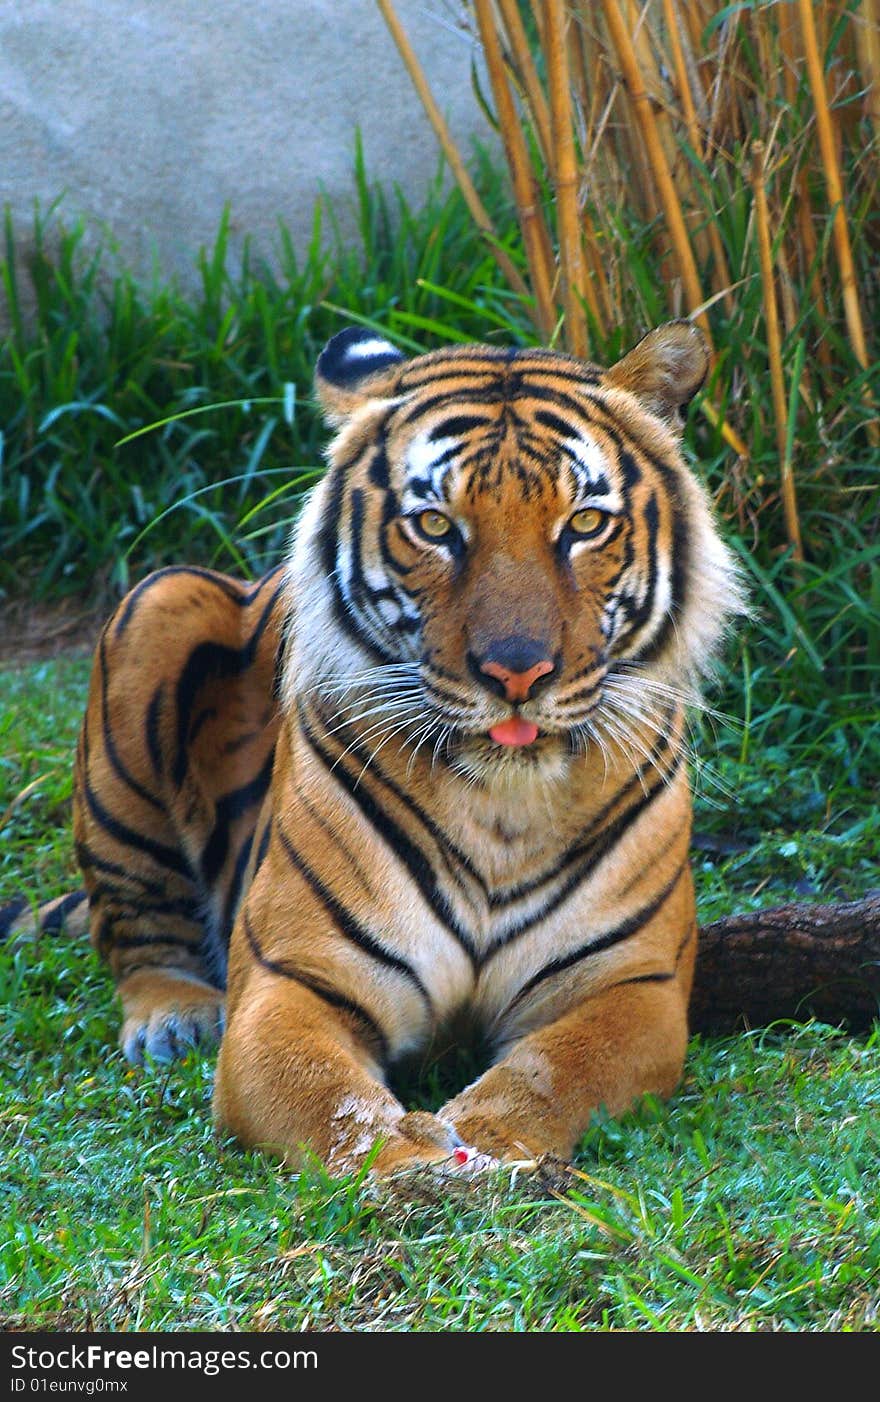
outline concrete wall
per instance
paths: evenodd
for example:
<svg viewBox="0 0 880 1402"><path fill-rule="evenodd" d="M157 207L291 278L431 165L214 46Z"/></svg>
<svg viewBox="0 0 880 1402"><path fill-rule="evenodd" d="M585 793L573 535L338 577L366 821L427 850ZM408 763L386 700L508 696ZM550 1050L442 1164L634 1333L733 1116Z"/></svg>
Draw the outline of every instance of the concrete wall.
<svg viewBox="0 0 880 1402"><path fill-rule="evenodd" d="M225 202L232 207L233 234L253 234L262 252L270 248L277 216L282 216L302 246L310 230L314 197L322 185L342 209L350 198L355 126L361 126L370 178L399 182L414 200L435 168L438 147L374 0L0 0L0 200L11 205L17 228L27 231L35 196L45 205L64 191L63 211L104 223L120 245L124 260L138 272L148 272L155 250L161 269L191 284L197 247L213 240ZM470 87L473 41L461 26L462 8L455 0L397 0L396 6L456 136L467 151L470 133L488 134Z"/></svg>

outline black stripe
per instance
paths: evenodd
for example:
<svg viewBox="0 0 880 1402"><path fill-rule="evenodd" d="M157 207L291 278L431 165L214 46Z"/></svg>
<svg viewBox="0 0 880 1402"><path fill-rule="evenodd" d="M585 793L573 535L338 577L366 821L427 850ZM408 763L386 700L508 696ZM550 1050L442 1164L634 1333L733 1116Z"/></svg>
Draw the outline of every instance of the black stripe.
<svg viewBox="0 0 880 1402"><path fill-rule="evenodd" d="M199 931L196 942L201 938L201 927L196 900L189 898L143 900L138 893L128 892L118 887L98 881L93 887L90 894L91 904L96 907L101 902L112 903L115 917L135 919L148 915L155 916L175 916L197 926Z"/></svg>
<svg viewBox="0 0 880 1402"><path fill-rule="evenodd" d="M656 658L664 649L673 631L677 617L682 613L686 603L687 577L689 562L690 544L688 526L680 509L673 503L673 540L671 558L672 571L670 604L658 632L627 661L648 662Z"/></svg>
<svg viewBox="0 0 880 1402"><path fill-rule="evenodd" d="M105 749L112 768L120 781L128 787L143 800L163 812L165 807L163 801L148 790L134 777L123 761L117 749L114 737L109 713L108 676L106 660L106 629L101 636L98 652L99 657L102 733Z"/></svg>
<svg viewBox="0 0 880 1402"><path fill-rule="evenodd" d="M84 843L76 843L76 854L81 869L98 871L117 876L126 881L133 882L149 894L160 895L166 890L164 883L151 880L134 872L127 868L98 856Z"/></svg>
<svg viewBox="0 0 880 1402"><path fill-rule="evenodd" d="M63 931L66 918L88 898L85 889L80 889L45 903L38 907L34 915L34 928L45 934L55 934ZM12 927L30 907L30 903L26 897L18 897L0 908L0 939L5 938L12 933Z"/></svg>
<svg viewBox="0 0 880 1402"><path fill-rule="evenodd" d="M681 957L696 932L696 924L692 924L686 932L680 943L675 957L673 969L634 976L620 980L609 987L613 988L632 984L670 982L676 978Z"/></svg>
<svg viewBox="0 0 880 1402"><path fill-rule="evenodd" d="M616 820L617 824L628 815L633 822L674 773L681 763L680 753L674 757L674 766L664 771L655 787L646 791L644 785L645 776L656 770L656 763L670 746L669 737L662 733L652 747L644 762L572 842L552 869L518 885L493 893L490 900L494 908L510 904L531 894L560 875L579 858L593 854L597 842L601 842L608 831L607 820L608 814L635 790L640 790L640 799ZM673 704L667 709L664 724L671 719L676 708Z"/></svg>
<svg viewBox="0 0 880 1402"><path fill-rule="evenodd" d="M254 833L249 833L242 844L237 856L232 879L224 911L224 921L222 933L222 937L224 944L228 939L237 911L241 896L242 885L252 849ZM217 956L212 942L210 953L210 958L216 962Z"/></svg>
<svg viewBox="0 0 880 1402"><path fill-rule="evenodd" d="M255 876L265 858L270 842L272 830L272 821L271 818L265 824L260 840L255 859L253 871L253 876Z"/></svg>
<svg viewBox="0 0 880 1402"><path fill-rule="evenodd" d="M310 726L301 708L300 713L300 729L311 750L354 802L385 844L390 846L406 867L423 897L439 920L461 946L475 970L478 966L476 950L469 934L458 922L445 894L439 888L435 872L427 855L374 799L365 784L353 780L351 774L326 751ZM418 816L419 810L383 775L381 780ZM355 746L348 753L358 753Z"/></svg>
<svg viewBox="0 0 880 1402"><path fill-rule="evenodd" d="M562 438L569 438L578 433L581 425L565 419L549 410L540 409L534 415L536 421Z"/></svg>
<svg viewBox="0 0 880 1402"><path fill-rule="evenodd" d="M156 777L162 779L164 775L164 761L161 746L159 729L160 723L160 715L163 705L164 683L160 683L154 692L148 707L146 721L146 738L147 748Z"/></svg>
<svg viewBox="0 0 880 1402"><path fill-rule="evenodd" d="M508 930L485 952L484 962L555 912L579 885L585 881L620 841L625 833L665 787L668 780L680 767L683 758L678 754L663 778L658 781L638 803L633 805L612 824L597 836L582 859L554 895L539 911Z"/></svg>
<svg viewBox="0 0 880 1402"><path fill-rule="evenodd" d="M87 898L87 892L82 888L66 895L46 913L40 913L40 930L45 933L56 933L62 930L67 916L80 907Z"/></svg>
<svg viewBox="0 0 880 1402"><path fill-rule="evenodd" d="M375 450L371 460L368 475L370 483L381 490L389 489L389 467L385 443L385 436L383 431L375 445Z"/></svg>
<svg viewBox="0 0 880 1402"><path fill-rule="evenodd" d="M483 956L483 963L544 921L564 903L576 888L589 878L599 865L612 851L627 830L666 786L662 779L652 788L644 799L630 808L603 832L596 837L582 859L551 898L537 912L510 928L493 943ZM674 773L680 765L681 757L677 755L669 773Z"/></svg>
<svg viewBox="0 0 880 1402"><path fill-rule="evenodd" d="M274 758L274 748L268 755L260 771L243 785L218 798L215 804L214 824L198 862L205 883L213 886L228 855L231 824L251 807L263 801L270 782Z"/></svg>
<svg viewBox="0 0 880 1402"><path fill-rule="evenodd" d="M242 589L236 582L221 574L195 566L170 566L153 572L131 590L123 604L115 629L115 636L118 640L127 627L135 610L143 595L167 577L184 576L196 578L211 584L223 593L229 601L239 607L245 607L253 601L267 582L284 567L280 565L266 574L249 589Z"/></svg>
<svg viewBox="0 0 880 1402"><path fill-rule="evenodd" d="M275 975L287 978L302 985L331 1006L349 1014L359 1020L377 1045L379 1052L378 1060L383 1064L387 1064L390 1054L389 1042L376 1020L358 1003L338 993L285 961L274 960L264 955L253 931L246 911L243 917L243 926L252 954L262 968Z"/></svg>
<svg viewBox="0 0 880 1402"><path fill-rule="evenodd" d="M338 525L343 509L343 501L348 465L339 464L329 479L329 500L323 514L324 520L318 536L319 548L326 578L330 585L334 619L343 632L353 639L376 661L387 663L397 660L358 626L358 621L346 601L339 577L339 546Z"/></svg>
<svg viewBox="0 0 880 1402"><path fill-rule="evenodd" d="M29 908L30 903L26 897L17 897L0 908L0 938L6 938L12 931L12 927L22 914Z"/></svg>
<svg viewBox="0 0 880 1402"><path fill-rule="evenodd" d="M584 960L629 938L640 930L662 907L677 885L687 867L687 859L676 870L672 878L652 901L626 920L592 941L580 946L569 954L548 962L522 986L506 1009L508 1013L536 987L546 980Z"/></svg>
<svg viewBox="0 0 880 1402"><path fill-rule="evenodd" d="M359 878L366 891L372 896L373 886L369 876L363 866L344 840L336 827L323 816L307 797L304 793L298 791L297 797L312 819L323 831L331 844L339 849Z"/></svg>
<svg viewBox="0 0 880 1402"><path fill-rule="evenodd" d="M366 954L401 974L410 981L420 994L429 1013L433 1015L433 1005L429 992L414 968L404 959L386 949L351 913L337 898L293 846L285 832L278 826L278 834L288 858L300 873L328 912L342 934Z"/></svg>
<svg viewBox="0 0 880 1402"><path fill-rule="evenodd" d="M88 807L95 821L119 843L148 855L161 866L192 880L192 873L186 858L179 850L154 841L115 818L98 799L85 774L83 786Z"/></svg>
<svg viewBox="0 0 880 1402"><path fill-rule="evenodd" d="M239 649L210 641L203 641L192 649L178 679L176 690L177 722L177 751L172 773L174 783L179 788L185 778L189 761L188 750L192 709L199 689L209 680L226 680L242 674L252 665L259 644L272 615L284 581L280 580L267 601L247 642Z"/></svg>
<svg viewBox="0 0 880 1402"><path fill-rule="evenodd" d="M448 419L443 419L432 427L429 437L429 441L435 441L447 437L461 437L481 428L495 427L495 421L490 417L479 415L452 414Z"/></svg>
<svg viewBox="0 0 880 1402"><path fill-rule="evenodd" d="M675 972L657 972L649 974L638 975L620 980L610 986L609 990L613 988L636 984L651 983L660 983L673 981L676 976Z"/></svg>
<svg viewBox="0 0 880 1402"><path fill-rule="evenodd" d="M191 941L181 936L176 936L165 933L156 934L117 935L102 937L101 943L104 948L110 943L114 949L127 949L166 946L174 948L182 948L197 956L199 952L199 941Z"/></svg>
<svg viewBox="0 0 880 1402"><path fill-rule="evenodd" d="M657 544L659 528L659 510L656 494L652 491L642 513L647 532L647 568L648 580L643 601L638 605L625 593L618 594L616 601L621 607L627 619L628 626L619 639L619 643L624 643L643 629L650 620L655 605L658 573ZM674 604L674 592L671 588L671 608Z"/></svg>

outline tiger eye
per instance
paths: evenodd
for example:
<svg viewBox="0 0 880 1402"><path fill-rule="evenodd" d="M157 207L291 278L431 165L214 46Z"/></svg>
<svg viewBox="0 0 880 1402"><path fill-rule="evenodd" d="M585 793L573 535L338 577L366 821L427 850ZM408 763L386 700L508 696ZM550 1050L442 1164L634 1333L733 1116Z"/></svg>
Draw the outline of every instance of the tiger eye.
<svg viewBox="0 0 880 1402"><path fill-rule="evenodd" d="M440 512L433 510L425 510L418 516L418 523L423 533L429 537L437 539L447 535L452 528L449 520Z"/></svg>
<svg viewBox="0 0 880 1402"><path fill-rule="evenodd" d="M570 528L578 535L586 536L595 535L604 526L607 519L606 513L596 508L585 508L574 513L569 522Z"/></svg>

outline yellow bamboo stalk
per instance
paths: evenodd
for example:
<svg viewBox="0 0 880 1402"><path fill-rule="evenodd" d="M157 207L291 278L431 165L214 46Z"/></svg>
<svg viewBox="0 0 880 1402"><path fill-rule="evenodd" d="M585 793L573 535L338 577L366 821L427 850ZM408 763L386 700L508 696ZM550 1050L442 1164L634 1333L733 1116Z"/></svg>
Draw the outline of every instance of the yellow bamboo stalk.
<svg viewBox="0 0 880 1402"><path fill-rule="evenodd" d="M540 205L527 147L508 82L490 0L473 0L483 51L496 105L499 126L513 185L514 197L530 270L538 328L545 340L551 337L556 319L553 292L553 261L549 235Z"/></svg>
<svg viewBox="0 0 880 1402"><path fill-rule="evenodd" d="M602 0L603 12L646 148L681 275L687 304L711 343L711 334L707 317L698 311L704 299L680 204L657 130L651 105L642 80L630 38L614 0Z"/></svg>
<svg viewBox="0 0 880 1402"><path fill-rule="evenodd" d="M771 389L773 403L777 449L779 457L781 493L787 532L795 560L803 559L800 528L794 480L787 454L788 425L784 377L782 365L781 339L773 270L772 249L764 171L765 147L761 140L752 143L751 180L754 198L755 227L764 304Z"/></svg>
<svg viewBox="0 0 880 1402"><path fill-rule="evenodd" d="M818 246L813 223L813 212L808 179L802 159L798 164L796 179L797 190L795 215L797 223L802 275L809 271L809 287L819 320L823 323L828 319L818 257ZM798 88L798 73L801 66L800 55L796 45L797 19L784 8L779 16L779 37L783 60L782 68L785 99L791 113L795 114ZM820 336L816 349L819 362L826 371L831 367L831 350L825 338Z"/></svg>
<svg viewBox="0 0 880 1402"><path fill-rule="evenodd" d="M664 0L664 17L671 50L677 90L684 114L686 128L691 145L698 157L702 157L702 143L680 34L679 23L674 0Z"/></svg>
<svg viewBox="0 0 880 1402"><path fill-rule="evenodd" d="M703 159L702 141L696 114L674 0L664 0L664 16L671 49L677 90L683 108L689 141L698 158ZM710 218L706 228L713 266L715 291L722 291L725 309L731 316L734 311L734 300L730 290L732 279L720 235L714 220Z"/></svg>
<svg viewBox="0 0 880 1402"><path fill-rule="evenodd" d="M875 138L880 140L880 14L876 0L861 0L858 12L853 18L857 51L867 111L874 130Z"/></svg>
<svg viewBox="0 0 880 1402"><path fill-rule="evenodd" d="M497 0L512 59L521 82L525 97L545 163L551 168L555 165L548 104L533 59L531 49L518 5L517 0Z"/></svg>
<svg viewBox="0 0 880 1402"><path fill-rule="evenodd" d="M424 73L390 0L378 0L378 4L418 95L472 216L475 222L487 238L488 247L511 287L519 295L528 299L529 290L519 271L501 245L490 217L481 201L427 82Z"/></svg>
<svg viewBox="0 0 880 1402"><path fill-rule="evenodd" d="M705 98L708 94L711 79L707 80L702 70L705 61L702 44L702 35L705 25L705 21L699 11L699 7L692 3L685 3L684 8L685 23L689 33L691 51L694 55L695 72Z"/></svg>
<svg viewBox="0 0 880 1402"><path fill-rule="evenodd" d="M853 351L862 368L867 369L869 361L845 209L833 128L817 41L811 0L798 0L801 27L808 78L814 99L818 137L829 201L833 214L832 229L840 276L846 322ZM869 426L873 443L880 441L875 420Z"/></svg>
<svg viewBox="0 0 880 1402"><path fill-rule="evenodd" d="M598 317L599 311L594 291L584 265L578 205L578 170L574 138L564 0L547 0L545 11L546 56L553 145L555 153L555 178L560 266L568 348L578 357L587 358L589 343L583 301L587 300L593 315Z"/></svg>
<svg viewBox="0 0 880 1402"><path fill-rule="evenodd" d="M591 84L588 78L584 39L584 29L580 14L575 5L573 20L569 27L569 58L574 86L582 117L581 141L582 159L581 177L586 191L592 192L596 184L593 175L593 160L588 154L595 122L595 109L600 96L600 85L596 80ZM585 205L581 214L586 260L588 266L587 283L593 281L601 307L601 313L597 308L594 314L603 334L614 318L610 291L602 261L602 252L592 217ZM594 75L600 71L594 63Z"/></svg>

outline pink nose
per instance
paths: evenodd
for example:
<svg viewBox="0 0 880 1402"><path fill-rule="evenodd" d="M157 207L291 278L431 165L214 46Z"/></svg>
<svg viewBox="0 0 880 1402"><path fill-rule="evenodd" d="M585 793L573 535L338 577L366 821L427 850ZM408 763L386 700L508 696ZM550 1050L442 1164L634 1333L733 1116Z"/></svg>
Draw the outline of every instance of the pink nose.
<svg viewBox="0 0 880 1402"><path fill-rule="evenodd" d="M500 682L504 688L506 699L511 702L521 702L527 699L531 688L537 680L554 670L554 663L548 659L543 659L524 671L514 671L498 662L488 661L480 664L480 671Z"/></svg>

